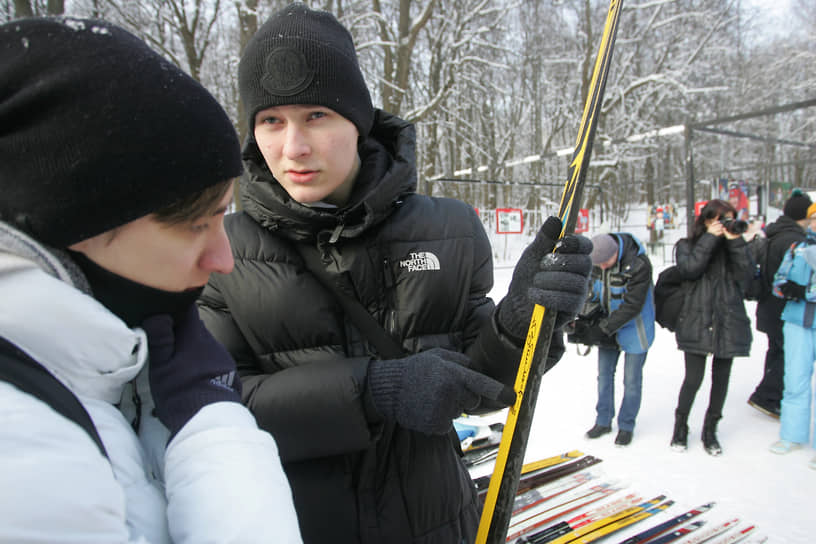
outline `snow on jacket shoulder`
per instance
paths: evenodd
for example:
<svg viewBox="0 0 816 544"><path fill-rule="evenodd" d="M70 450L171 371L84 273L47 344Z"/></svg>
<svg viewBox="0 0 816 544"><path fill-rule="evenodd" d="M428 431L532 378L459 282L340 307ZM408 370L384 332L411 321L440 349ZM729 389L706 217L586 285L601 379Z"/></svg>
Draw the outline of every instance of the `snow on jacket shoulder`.
<svg viewBox="0 0 816 544"><path fill-rule="evenodd" d="M133 383L146 384L147 342L142 329L131 329L94 299L36 266L32 261L0 251L0 335L44 366L76 395L92 419L109 456L106 460L84 429L51 409L47 404L0 381L0 488L0 541L121 542L268 542L270 526L275 528L275 542L300 542L292 501L271 435L258 429L249 411L234 403L217 403L199 411L164 450L169 432L151 415L152 403L148 390L138 389L142 402L140 434L136 434L124 413ZM235 504L238 495L254 504L276 505L274 510L256 514Z"/></svg>

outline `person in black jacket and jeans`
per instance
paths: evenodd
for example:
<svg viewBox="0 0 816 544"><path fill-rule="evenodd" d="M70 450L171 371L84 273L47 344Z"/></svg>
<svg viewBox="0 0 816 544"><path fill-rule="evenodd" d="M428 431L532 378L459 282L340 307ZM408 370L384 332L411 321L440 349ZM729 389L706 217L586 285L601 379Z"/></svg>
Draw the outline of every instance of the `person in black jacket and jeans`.
<svg viewBox="0 0 816 544"><path fill-rule="evenodd" d="M765 360L763 377L748 400L748 404L765 414L778 419L780 415L780 406L784 385L784 342L781 317L786 301L773 295L771 291L771 281L783 258L785 253L792 245L805 240L806 227L808 223L807 210L812 202L808 196L797 189L785 203L783 209L783 215L765 229L767 240L767 259L763 265L763 276L766 280L767 288L757 302L756 317L756 329L767 334L768 344Z"/></svg>
<svg viewBox="0 0 816 544"><path fill-rule="evenodd" d="M705 205L694 223L691 236L678 241L676 248L677 267L688 289L675 332L678 348L685 354L685 376L680 391L675 414L675 423L671 445L674 450L687 450L688 418L692 404L702 381L708 354L713 354L711 392L702 432L703 445L707 453L716 456L723 452L716 435L717 423L721 418L728 387L733 356L749 356L752 339L750 321L745 310L743 298L744 286L749 274L749 261L747 244L741 235L730 232L723 224L736 217L736 210L727 202L715 198Z"/></svg>
<svg viewBox="0 0 816 544"><path fill-rule="evenodd" d="M473 207L460 201L417 194L413 126L374 107L357 60L351 35L331 14L294 3L272 15L249 42L239 64L239 87L249 129L243 152L245 172L240 192L243 211L225 219L236 263L233 273L212 278L200 301L204 321L236 358L243 383L243 398L262 427L274 434L292 490L304 543L458 544L475 540L479 508L473 483L461 460L452 420L465 411L496 409L514 400L512 386L535 301L556 313L557 327L572 318L584 300L591 264L589 239L567 235L553 252L562 225L558 218L550 218L517 263L508 293L497 307L487 295L493 283L492 252L484 229ZM374 329L358 325L337 301L340 294L357 301L376 323ZM378 350L366 331L380 330L397 346L393 355ZM555 364L564 349L557 334L546 365Z"/></svg>

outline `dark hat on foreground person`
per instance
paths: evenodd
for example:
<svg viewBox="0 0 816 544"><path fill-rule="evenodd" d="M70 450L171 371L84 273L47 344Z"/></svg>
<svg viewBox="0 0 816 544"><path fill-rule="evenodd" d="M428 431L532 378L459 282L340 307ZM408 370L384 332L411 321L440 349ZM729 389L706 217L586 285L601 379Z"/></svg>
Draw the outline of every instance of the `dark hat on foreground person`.
<svg viewBox="0 0 816 544"><path fill-rule="evenodd" d="M239 90L248 118L248 135L253 139L255 114L268 107L300 104L324 106L337 112L355 125L361 137L368 135L373 124L374 112L369 91L358 63L352 36L331 13L311 9L301 3L293 3L273 14L249 41L239 64Z"/></svg>
<svg viewBox="0 0 816 544"><path fill-rule="evenodd" d="M591 259L593 265L598 265L607 261L617 254L618 250L618 246L614 238L608 234L600 234L593 237L592 240L593 249L590 255Z"/></svg>
<svg viewBox="0 0 816 544"><path fill-rule="evenodd" d="M126 30L101 20L60 17L18 19L0 26L0 214L0 219L53 247L65 247L151 213L241 174L240 144L231 121L214 97L201 85Z"/></svg>
<svg viewBox="0 0 816 544"><path fill-rule="evenodd" d="M809 217L808 210L809 207L812 203L810 197L799 189L794 189L794 190L789 198L785 203L783 207L783 214L788 217L796 221Z"/></svg>

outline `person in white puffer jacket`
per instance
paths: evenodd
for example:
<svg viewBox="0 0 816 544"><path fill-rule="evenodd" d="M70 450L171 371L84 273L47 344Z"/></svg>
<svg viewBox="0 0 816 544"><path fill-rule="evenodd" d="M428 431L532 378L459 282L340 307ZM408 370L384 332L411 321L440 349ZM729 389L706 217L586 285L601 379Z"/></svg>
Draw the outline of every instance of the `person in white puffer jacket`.
<svg viewBox="0 0 816 544"><path fill-rule="evenodd" d="M194 303L212 273L230 273L234 263L222 221L231 200L233 180L242 170L238 138L226 113L203 87L127 31L104 21L63 17L18 19L0 26L0 193L0 434L0 542L117 543L302 542L290 491L273 436L259 429L252 414L241 404L241 387L232 357L204 328ZM47 391L67 391L91 422L91 429L57 409L47 394L40 397L6 375L18 366L49 377Z"/></svg>

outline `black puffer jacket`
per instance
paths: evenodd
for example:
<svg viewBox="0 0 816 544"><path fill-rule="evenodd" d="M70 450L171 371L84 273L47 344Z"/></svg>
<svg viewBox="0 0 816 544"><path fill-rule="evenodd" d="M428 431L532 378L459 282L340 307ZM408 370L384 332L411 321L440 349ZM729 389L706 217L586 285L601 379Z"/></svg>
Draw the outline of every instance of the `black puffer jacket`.
<svg viewBox="0 0 816 544"><path fill-rule="evenodd" d="M359 299L376 319L411 353L438 346L469 353L477 369L512 384L521 351L497 333L493 320L494 304L486 295L494 282L490 245L475 211L464 202L415 195L414 130L407 122L379 112L373 132L361 149L362 168L348 206L334 211L301 205L291 200L267 170L255 144L245 147L246 175L241 186L244 212L227 217L226 224L235 257L235 270L227 276L213 276L202 297L202 318L213 333L234 355L243 378L245 400L261 426L274 434L292 490L305 543L456 543L473 541L479 517L473 485L460 459L455 435L427 436L381 420L365 394L368 361L378 356L344 315L334 297L306 268L293 243L317 244L335 281Z"/></svg>
<svg viewBox="0 0 816 544"><path fill-rule="evenodd" d="M767 252L767 263L762 263L770 286L773 280L773 276L781 263L785 253L792 245L805 240L805 230L794 220L787 216L783 215L766 227L765 231L768 239ZM757 302L756 317L757 330L764 332L775 332L780 335L782 334L782 322L780 317L786 303L785 299L774 296L769 288Z"/></svg>
<svg viewBox="0 0 816 544"><path fill-rule="evenodd" d="M745 310L742 283L747 276L749 268L749 261L746 242L740 237L730 241L706 232L692 245L687 238L679 240L676 247L677 267L684 280L690 280L687 285L689 290L679 317L675 333L678 349L685 352L712 355L724 358L749 355L752 338L750 321Z"/></svg>

